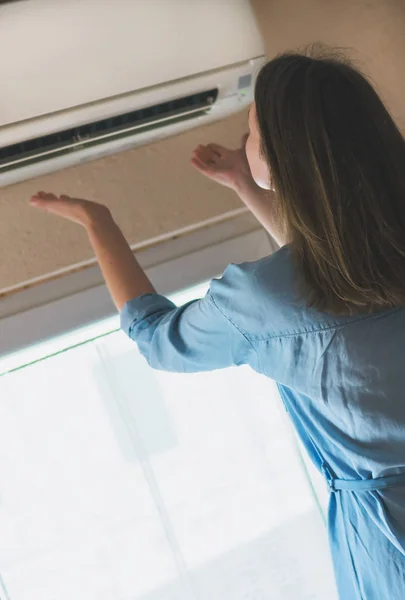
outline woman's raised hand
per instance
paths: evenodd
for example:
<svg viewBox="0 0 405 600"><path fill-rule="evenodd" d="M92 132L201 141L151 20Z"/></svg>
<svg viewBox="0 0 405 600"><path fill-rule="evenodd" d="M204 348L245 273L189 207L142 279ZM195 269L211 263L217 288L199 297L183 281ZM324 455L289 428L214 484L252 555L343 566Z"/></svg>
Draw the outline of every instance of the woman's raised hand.
<svg viewBox="0 0 405 600"><path fill-rule="evenodd" d="M194 150L192 154L191 162L196 169L209 178L219 183L236 191L240 185L248 182L256 185L252 177L246 155L245 146L248 136L247 134L242 137L241 148L235 149L229 149L217 144L213 143L205 145L198 145Z"/></svg>

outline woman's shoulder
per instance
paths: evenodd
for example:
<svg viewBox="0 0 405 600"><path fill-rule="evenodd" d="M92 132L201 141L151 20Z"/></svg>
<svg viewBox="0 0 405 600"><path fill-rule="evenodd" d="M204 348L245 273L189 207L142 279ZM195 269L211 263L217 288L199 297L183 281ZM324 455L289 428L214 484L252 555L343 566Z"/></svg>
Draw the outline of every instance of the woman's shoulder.
<svg viewBox="0 0 405 600"><path fill-rule="evenodd" d="M260 339L285 336L321 330L339 326L351 320L355 317L338 317L317 311L307 306L304 298L300 297L298 286L299 278L290 247L286 245L270 255L256 261L228 265L222 277L211 282L210 290L219 307L235 325L252 338Z"/></svg>

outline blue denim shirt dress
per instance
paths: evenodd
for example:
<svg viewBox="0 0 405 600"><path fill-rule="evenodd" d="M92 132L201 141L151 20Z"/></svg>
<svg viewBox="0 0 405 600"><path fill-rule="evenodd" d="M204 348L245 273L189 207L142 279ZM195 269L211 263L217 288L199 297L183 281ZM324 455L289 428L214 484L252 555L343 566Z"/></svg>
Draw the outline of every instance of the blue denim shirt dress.
<svg viewBox="0 0 405 600"><path fill-rule="evenodd" d="M301 439L314 464L323 474L330 490L328 521L330 545L339 595L344 600L405 600L405 309L400 308L367 315L336 317L308 308L297 292L297 278L289 246L284 246L272 255L257 261L229 265L221 278L212 280L204 298L191 301L179 307L160 294L145 294L127 302L121 314L121 327L137 344L151 368L179 372L206 371L245 364L276 381L284 404Z"/></svg>

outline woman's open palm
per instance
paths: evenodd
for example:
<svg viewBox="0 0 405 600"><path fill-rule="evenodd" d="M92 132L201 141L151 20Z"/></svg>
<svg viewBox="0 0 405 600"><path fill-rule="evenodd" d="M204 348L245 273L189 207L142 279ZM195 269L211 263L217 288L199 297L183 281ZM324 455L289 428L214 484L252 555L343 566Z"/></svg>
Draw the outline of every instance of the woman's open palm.
<svg viewBox="0 0 405 600"><path fill-rule="evenodd" d="M191 162L197 170L211 179L221 184L236 190L239 183L243 180L253 181L246 155L245 146L248 135L244 135L242 139L242 144L240 148L232 150L217 144L213 143L205 145L200 145L195 148L192 155Z"/></svg>

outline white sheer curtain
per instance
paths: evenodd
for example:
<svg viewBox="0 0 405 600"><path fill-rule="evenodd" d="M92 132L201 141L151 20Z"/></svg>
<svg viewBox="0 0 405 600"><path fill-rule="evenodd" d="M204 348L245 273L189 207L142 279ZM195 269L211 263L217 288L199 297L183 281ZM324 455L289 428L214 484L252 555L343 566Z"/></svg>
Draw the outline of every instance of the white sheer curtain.
<svg viewBox="0 0 405 600"><path fill-rule="evenodd" d="M245 367L186 375L153 371L139 354L136 345L117 330L0 376L0 572L5 600L323 600L336 598L324 523L315 491L309 480L286 415L273 382ZM178 304L204 294L208 284L170 297Z"/></svg>

